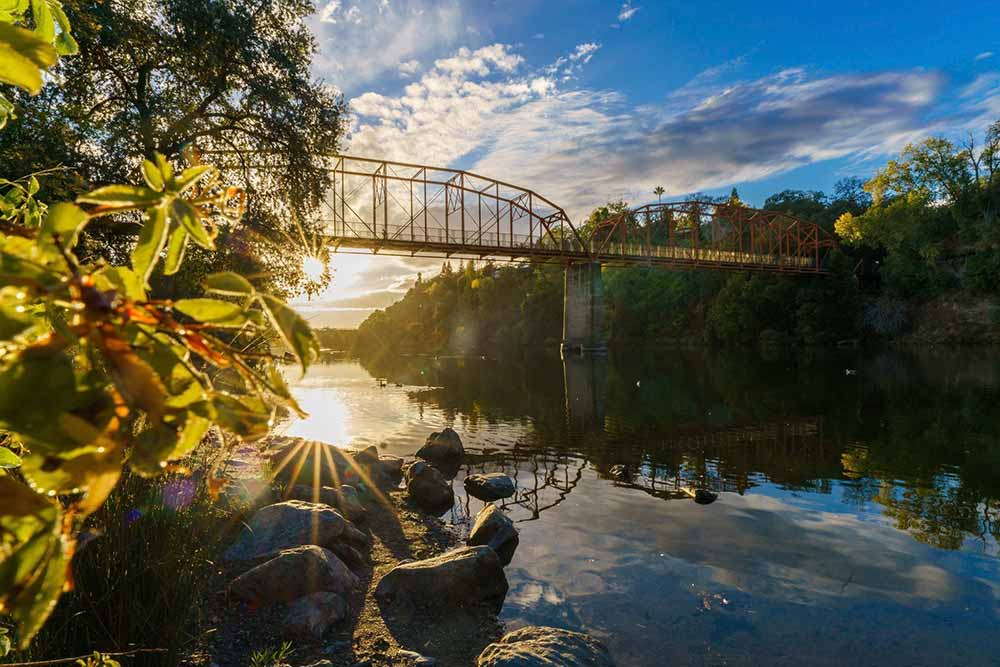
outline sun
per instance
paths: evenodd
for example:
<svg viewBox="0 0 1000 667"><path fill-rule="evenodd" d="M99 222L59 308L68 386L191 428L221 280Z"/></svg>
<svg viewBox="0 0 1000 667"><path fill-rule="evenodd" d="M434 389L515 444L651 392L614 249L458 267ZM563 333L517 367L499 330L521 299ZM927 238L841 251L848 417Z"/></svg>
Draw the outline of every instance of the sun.
<svg viewBox="0 0 1000 667"><path fill-rule="evenodd" d="M318 282L322 281L326 268L322 259L311 255L305 257L302 262L302 271L309 280L313 282Z"/></svg>

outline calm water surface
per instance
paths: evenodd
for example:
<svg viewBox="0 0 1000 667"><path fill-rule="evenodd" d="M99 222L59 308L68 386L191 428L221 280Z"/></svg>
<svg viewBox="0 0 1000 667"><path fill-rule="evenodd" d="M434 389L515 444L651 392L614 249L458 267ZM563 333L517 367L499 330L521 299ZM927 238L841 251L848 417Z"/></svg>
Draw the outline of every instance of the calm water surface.
<svg viewBox="0 0 1000 667"><path fill-rule="evenodd" d="M444 519L466 526L484 504L463 494L462 477L471 472L503 471L517 480L518 494L503 505L521 530L521 544L507 572L511 587L502 615L509 627L540 623L588 631L606 641L620 665L743 664L998 664L1000 657L1000 357L992 353L829 355L812 358L757 358L743 354L661 352L617 355L598 361L544 356L514 359L401 358L319 365L293 388L311 417L288 425L287 433L351 446L377 444L393 455L412 455L430 432L451 424L461 435L470 454L454 483L457 502ZM685 491L701 486L721 493L717 503L696 505ZM614 464L632 465L639 473L630 484L612 480L607 473ZM386 377L390 386L381 389L373 378Z"/></svg>

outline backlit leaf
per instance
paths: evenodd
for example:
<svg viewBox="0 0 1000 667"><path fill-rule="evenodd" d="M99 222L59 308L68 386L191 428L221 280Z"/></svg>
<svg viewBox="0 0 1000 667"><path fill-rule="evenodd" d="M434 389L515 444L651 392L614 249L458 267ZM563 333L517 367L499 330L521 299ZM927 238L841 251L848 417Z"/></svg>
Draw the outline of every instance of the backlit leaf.
<svg viewBox="0 0 1000 667"><path fill-rule="evenodd" d="M233 272L221 272L208 275L205 281L205 287L208 292L221 295L240 296L248 296L253 295L255 291L253 285L241 275Z"/></svg>
<svg viewBox="0 0 1000 667"><path fill-rule="evenodd" d="M21 464L21 459L11 450L5 447L0 447L0 468L10 469L19 467Z"/></svg>
<svg viewBox="0 0 1000 667"><path fill-rule="evenodd" d="M162 173L157 165L147 159L143 161L142 170L144 179L149 187L159 192L163 190L165 185Z"/></svg>
<svg viewBox="0 0 1000 667"><path fill-rule="evenodd" d="M242 308L238 305L230 302L207 298L193 298L191 299L182 299L173 303L175 309L198 321L222 327L239 327L244 325L247 321Z"/></svg>
<svg viewBox="0 0 1000 667"><path fill-rule="evenodd" d="M40 231L42 237L49 240L58 235L61 246L65 249L72 248L76 243L78 235L88 221L89 217L82 209L74 204L61 202L50 207L43 221Z"/></svg>
<svg viewBox="0 0 1000 667"><path fill-rule="evenodd" d="M52 43L55 38L55 27L53 17L46 0L31 0L32 15L35 27L35 34L41 39L48 43Z"/></svg>
<svg viewBox="0 0 1000 667"><path fill-rule="evenodd" d="M181 174L176 177L174 185L175 191L182 192L192 186L215 169L209 165L196 165L184 170Z"/></svg>
<svg viewBox="0 0 1000 667"><path fill-rule="evenodd" d="M311 362L318 357L320 350L320 344L315 334L309 326L305 319L300 316L291 308L280 300L270 295L262 295L261 301L273 324L284 342L298 359L304 374Z"/></svg>
<svg viewBox="0 0 1000 667"><path fill-rule="evenodd" d="M94 190L78 198L78 202L98 205L98 211L103 213L112 212L117 212L139 208L147 208L160 203L163 195L148 187L128 185L109 185Z"/></svg>
<svg viewBox="0 0 1000 667"><path fill-rule="evenodd" d="M0 83L7 83L24 89L33 95L40 91L42 83L41 70L50 68L58 61L58 54L53 46L30 31L0 21Z"/></svg>
<svg viewBox="0 0 1000 667"><path fill-rule="evenodd" d="M148 283L149 278L162 251L167 242L168 228L166 212L162 206L158 206L147 211L146 220L140 232L138 241L131 255L132 268L140 277L144 285ZM147 160L147 164L152 165Z"/></svg>
<svg viewBox="0 0 1000 667"><path fill-rule="evenodd" d="M185 228L177 226L170 232L167 247L167 251L164 269L164 275L173 275L179 270L184 258L188 241L188 234Z"/></svg>
<svg viewBox="0 0 1000 667"><path fill-rule="evenodd" d="M60 3L56 0L49 0L50 8L59 27L60 32L54 43L59 55L64 56L68 56L77 54L79 50L78 44L71 34L71 25Z"/></svg>
<svg viewBox="0 0 1000 667"><path fill-rule="evenodd" d="M269 409L260 398L248 396L240 397L220 392L212 395L212 400L216 411L218 424L225 430L246 440L257 440L267 436L269 432L271 423L271 414Z"/></svg>
<svg viewBox="0 0 1000 667"><path fill-rule="evenodd" d="M183 199L175 199L172 204L170 210L170 215L173 220L183 226L190 236L193 241L202 247L209 250L214 250L215 248L213 239L200 220L193 206Z"/></svg>

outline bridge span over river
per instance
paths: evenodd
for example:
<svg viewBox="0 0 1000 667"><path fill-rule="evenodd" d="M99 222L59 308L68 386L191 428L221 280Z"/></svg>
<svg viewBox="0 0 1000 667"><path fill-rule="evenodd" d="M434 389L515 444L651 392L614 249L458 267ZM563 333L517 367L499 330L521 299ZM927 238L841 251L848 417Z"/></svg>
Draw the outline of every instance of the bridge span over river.
<svg viewBox="0 0 1000 667"><path fill-rule="evenodd" d="M786 214L721 203L690 201L647 204L593 224L575 225L562 207L532 190L468 171L342 155L332 157L329 168L330 186L320 214L332 251L432 257L470 257L532 262L558 262L566 266L563 346L576 350L603 349L601 265L659 265L675 269L701 269L777 273L791 276L825 274L825 256L836 244L834 237L817 225Z"/></svg>

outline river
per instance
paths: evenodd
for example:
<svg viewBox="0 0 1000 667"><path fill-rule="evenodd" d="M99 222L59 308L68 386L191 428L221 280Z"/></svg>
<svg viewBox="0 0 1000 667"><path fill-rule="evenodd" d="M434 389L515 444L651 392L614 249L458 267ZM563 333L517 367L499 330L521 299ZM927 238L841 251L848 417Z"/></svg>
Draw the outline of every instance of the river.
<svg viewBox="0 0 1000 667"><path fill-rule="evenodd" d="M885 353L833 352L809 355L658 351L632 352L595 360L542 355L516 359L408 357L317 365L292 388L310 417L284 425L287 433L349 446L377 444L385 453L410 457L431 431L453 425L470 453L454 484L457 501L443 519L466 526L484 504L463 494L462 477L471 472L504 472L517 480L518 494L501 505L521 531L520 547L506 573L511 586L501 615L510 628L532 623L588 631L607 643L619 665L880 664L996 664L1000 650L1000 354L980 352ZM712 505L695 504L688 493L700 487L720 494ZM626 463L636 474L630 482L611 479L609 468Z"/></svg>

